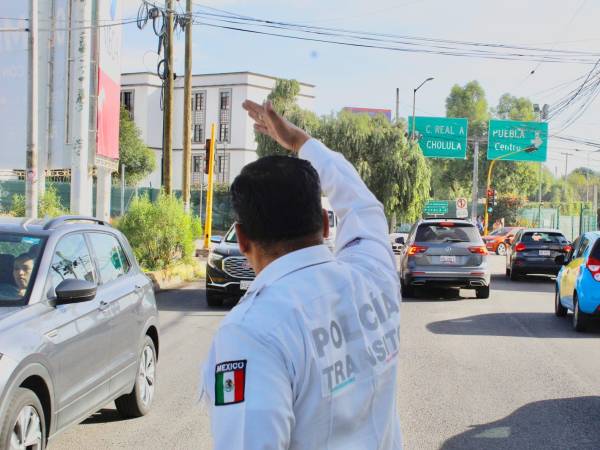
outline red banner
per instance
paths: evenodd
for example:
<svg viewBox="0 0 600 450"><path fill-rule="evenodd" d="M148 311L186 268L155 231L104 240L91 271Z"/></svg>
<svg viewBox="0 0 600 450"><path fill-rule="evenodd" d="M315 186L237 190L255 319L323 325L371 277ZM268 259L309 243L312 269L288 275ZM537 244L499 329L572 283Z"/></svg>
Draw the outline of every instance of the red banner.
<svg viewBox="0 0 600 450"><path fill-rule="evenodd" d="M99 68L98 75L98 99L97 122L97 155L113 159L119 159L119 128L120 106L120 84L111 79L111 78Z"/></svg>

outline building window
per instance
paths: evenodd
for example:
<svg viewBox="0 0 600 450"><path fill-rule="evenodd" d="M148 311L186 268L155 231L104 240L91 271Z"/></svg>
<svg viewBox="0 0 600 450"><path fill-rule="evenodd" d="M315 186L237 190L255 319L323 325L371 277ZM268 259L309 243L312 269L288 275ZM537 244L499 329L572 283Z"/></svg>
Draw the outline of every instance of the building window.
<svg viewBox="0 0 600 450"><path fill-rule="evenodd" d="M198 155L194 155L192 159L192 172L195 173L199 173L203 171L203 160L202 156Z"/></svg>
<svg viewBox="0 0 600 450"><path fill-rule="evenodd" d="M231 121L231 90L221 90L219 94L220 94L219 108L219 142L224 142L231 143L231 135L230 131Z"/></svg>
<svg viewBox="0 0 600 450"><path fill-rule="evenodd" d="M192 141L195 143L203 143L205 139L205 135L204 130L205 130L206 104L206 91L192 91Z"/></svg>
<svg viewBox="0 0 600 450"><path fill-rule="evenodd" d="M132 90L129 90L125 91L121 91L121 105L128 111L130 119L134 120L134 91Z"/></svg>

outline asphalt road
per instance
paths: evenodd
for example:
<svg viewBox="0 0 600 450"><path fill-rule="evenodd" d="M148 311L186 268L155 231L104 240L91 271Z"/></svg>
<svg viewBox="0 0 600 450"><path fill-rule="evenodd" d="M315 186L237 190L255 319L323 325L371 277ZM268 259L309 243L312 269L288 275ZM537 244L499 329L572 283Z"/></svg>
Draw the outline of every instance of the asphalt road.
<svg viewBox="0 0 600 450"><path fill-rule="evenodd" d="M570 318L557 319L553 313L553 282L543 277L517 282L505 281L502 257L493 257L494 272L491 299L476 300L472 291L426 291L417 299L406 299L402 306L402 351L399 378L399 407L406 449L478 449L488 450L511 449L600 449L600 326L596 325L586 334L577 334L570 328ZM158 297L162 328L162 336L157 393L153 410L145 418L121 421L111 404L89 419L53 440L48 448L55 450L126 448L131 449L211 449L208 417L198 403L198 366L206 354L212 335L227 310L217 311L207 308L201 284L194 284L185 289L161 293Z"/></svg>

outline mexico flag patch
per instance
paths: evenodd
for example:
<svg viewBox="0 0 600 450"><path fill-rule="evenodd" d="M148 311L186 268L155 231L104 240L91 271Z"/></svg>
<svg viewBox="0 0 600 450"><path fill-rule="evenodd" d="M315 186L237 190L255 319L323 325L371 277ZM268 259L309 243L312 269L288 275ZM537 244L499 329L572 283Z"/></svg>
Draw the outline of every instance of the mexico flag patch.
<svg viewBox="0 0 600 450"><path fill-rule="evenodd" d="M215 374L215 405L218 406L240 403L244 401L245 383L246 360L234 361L223 362L216 365Z"/></svg>

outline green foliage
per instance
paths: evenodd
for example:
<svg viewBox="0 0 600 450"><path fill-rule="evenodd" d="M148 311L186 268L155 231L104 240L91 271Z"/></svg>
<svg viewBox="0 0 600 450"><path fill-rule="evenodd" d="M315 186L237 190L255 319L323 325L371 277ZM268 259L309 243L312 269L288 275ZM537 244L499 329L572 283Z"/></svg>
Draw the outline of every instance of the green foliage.
<svg viewBox="0 0 600 450"><path fill-rule="evenodd" d="M272 92L269 94L268 99L272 104L275 111L282 115L292 123L308 132L310 135L315 135L320 125L318 117L313 113L309 111L301 109L296 103L296 99L300 91L300 85L298 81L292 80L278 79ZM276 142L268 137L257 133L256 138L257 144L257 153L259 157L271 155L286 155L290 154Z"/></svg>
<svg viewBox="0 0 600 450"><path fill-rule="evenodd" d="M133 200L127 213L117 221L116 225L118 229L126 235L140 264L147 270L157 270L166 268L182 260L188 262L193 255L194 249L194 240L200 238L202 231L199 220L185 213L182 201L174 196L170 196L161 192L154 204L146 195Z"/></svg>
<svg viewBox="0 0 600 450"><path fill-rule="evenodd" d="M527 204L527 200L524 196L508 195L502 195L497 198L497 204L494 209L490 219L490 224L497 219L504 219L505 226L516 226L520 225L519 220L519 211Z"/></svg>
<svg viewBox="0 0 600 450"><path fill-rule="evenodd" d="M522 97L518 98L507 93L504 93L500 99L497 107L493 110L495 117L500 119L522 121L535 121L537 118L532 103L529 99Z"/></svg>
<svg viewBox="0 0 600 450"><path fill-rule="evenodd" d="M121 164L125 164L125 180L128 185L133 186L139 183L143 178L151 173L156 168L156 160L154 152L147 147L140 136L140 131L131 119L127 110L121 106L120 117L119 144L119 172L113 175L120 178Z"/></svg>
<svg viewBox="0 0 600 450"><path fill-rule="evenodd" d="M403 121L393 125L382 116L372 118L367 115L358 115L345 112L320 118L311 112L303 110L296 105L296 98L300 91L300 84L294 80L278 80L274 89L268 98L272 102L274 109L296 125L302 128L332 149L342 153L354 166L366 184L384 206L389 218L396 216L404 221L412 221L420 216L423 205L429 199L430 181L430 169L418 147L410 145L405 137L406 125ZM259 157L275 154L289 154L274 141L262 135L257 135L258 151Z"/></svg>
<svg viewBox="0 0 600 450"><path fill-rule="evenodd" d="M48 217L50 218L68 214L68 212L62 204L56 188L50 185L46 189L43 195L39 198L38 205L38 213L39 217ZM12 206L8 214L15 217L25 217L26 211L26 200L24 194L14 194L12 198Z"/></svg>
<svg viewBox="0 0 600 450"><path fill-rule="evenodd" d="M529 121L537 119L531 101L525 98L518 98L506 93L501 97L496 108L489 109L484 90L477 81L471 81L463 87L456 85L452 88L446 102L447 117L465 117L469 119L469 138L479 138L479 188L483 191L490 162L487 159L487 143L485 137L487 133L489 119L493 116L500 119ZM435 198L444 199L470 195L472 187L473 144L469 144L466 160L432 160L432 186ZM492 176L492 186L501 194L510 197L520 196L533 197L537 194L539 183L539 166L534 163L499 161L495 165Z"/></svg>

